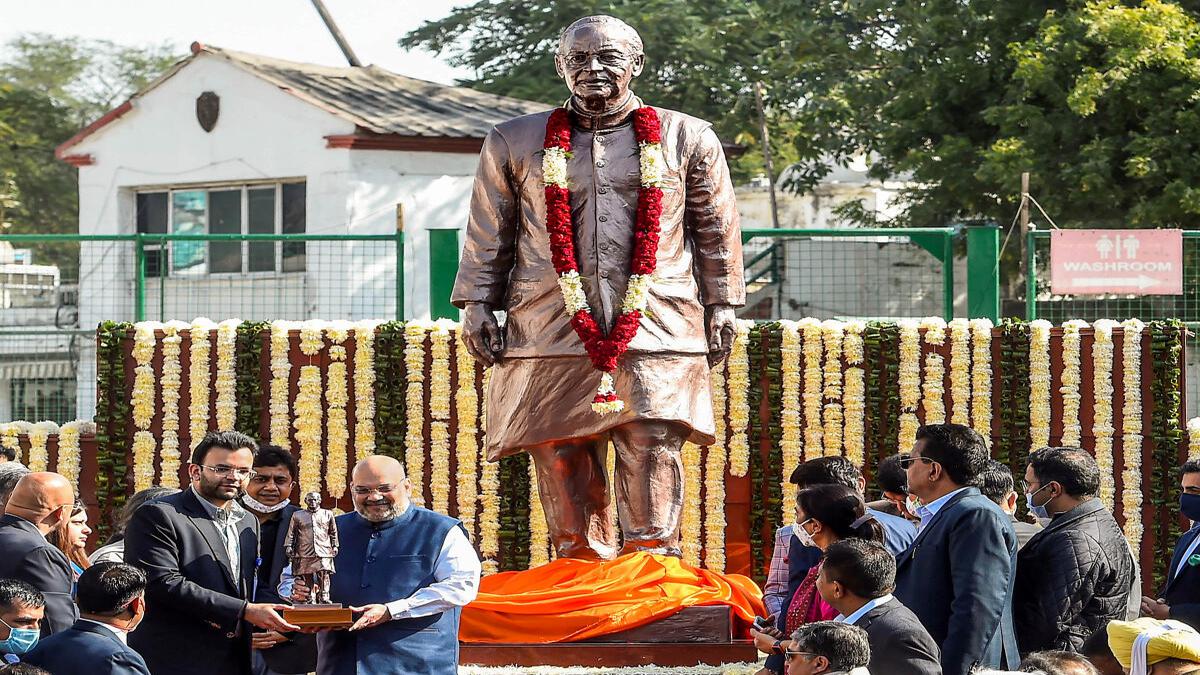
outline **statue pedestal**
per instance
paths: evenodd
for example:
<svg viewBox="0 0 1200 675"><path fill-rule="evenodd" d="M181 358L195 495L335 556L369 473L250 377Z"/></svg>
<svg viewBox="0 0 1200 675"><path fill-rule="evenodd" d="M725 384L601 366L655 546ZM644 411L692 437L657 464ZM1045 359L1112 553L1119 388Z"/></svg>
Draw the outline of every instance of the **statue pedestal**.
<svg viewBox="0 0 1200 675"><path fill-rule="evenodd" d="M354 622L352 610L339 604L315 604L313 605L298 605L282 610L281 615L286 621L302 628L346 629L350 627Z"/></svg>

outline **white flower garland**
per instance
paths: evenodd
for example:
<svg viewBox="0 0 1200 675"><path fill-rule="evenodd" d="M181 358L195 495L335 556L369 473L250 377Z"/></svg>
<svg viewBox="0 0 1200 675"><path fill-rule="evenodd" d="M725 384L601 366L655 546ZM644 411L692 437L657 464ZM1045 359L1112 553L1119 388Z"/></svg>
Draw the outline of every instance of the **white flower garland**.
<svg viewBox="0 0 1200 675"><path fill-rule="evenodd" d="M212 385L211 366L211 332L217 328L211 320L201 317L194 320L189 327L189 367L188 372L189 394L189 416L188 431L189 445L194 448L209 430L210 408L210 389Z"/></svg>
<svg viewBox="0 0 1200 675"><path fill-rule="evenodd" d="M750 417L750 409L748 400L749 380L749 366L748 353L749 331L754 322L739 319L736 324L736 333L729 357L728 373L729 427L730 434L729 453L730 475L737 477L744 477L748 471L750 454L747 433Z"/></svg>
<svg viewBox="0 0 1200 675"><path fill-rule="evenodd" d="M425 360L424 340L429 327L427 323L416 321L409 321L405 326L406 400L406 422L405 455L406 472L414 487L412 498L413 503L419 506L424 506L424 464L425 442L424 436L425 398L424 376Z"/></svg>
<svg viewBox="0 0 1200 675"><path fill-rule="evenodd" d="M77 420L63 424L58 433L58 450L56 467L55 471L69 480L77 494L81 466L80 439L83 423Z"/></svg>
<svg viewBox="0 0 1200 675"><path fill-rule="evenodd" d="M898 446L901 453L911 453L919 424L916 413L921 396L920 339L919 322L905 319L898 322L899 330L899 358L898 377L900 412L899 419Z"/></svg>
<svg viewBox="0 0 1200 675"><path fill-rule="evenodd" d="M135 431L132 445L134 488L135 492L154 486L154 458L156 447L155 437L148 431Z"/></svg>
<svg viewBox="0 0 1200 675"><path fill-rule="evenodd" d="M801 387L800 361L802 342L797 322L784 320L781 324L782 328L781 343L781 438L780 443L782 462L780 481L784 497L781 507L781 522L789 522L795 510L796 492L790 484L790 474L802 459L803 443L800 405Z"/></svg>
<svg viewBox="0 0 1200 675"><path fill-rule="evenodd" d="M528 464L528 476L530 488L529 501L529 530L530 534L529 555L529 569L535 568L548 563L550 559L549 550L550 542L547 522L540 498L540 491L535 463L531 460Z"/></svg>
<svg viewBox="0 0 1200 675"><path fill-rule="evenodd" d="M1135 318L1122 322L1123 334L1123 349L1122 353L1123 373L1122 447L1124 459L1122 505L1125 523L1124 532L1133 551L1140 551L1143 532L1141 513L1143 499L1142 490L1142 440L1143 423L1141 356L1141 341L1145 324Z"/></svg>
<svg viewBox="0 0 1200 675"><path fill-rule="evenodd" d="M828 320L821 324L822 338L825 352L824 361L824 377L822 394L823 404L823 428L822 437L823 453L829 455L837 455L842 453L844 443L842 438L844 418L842 404L842 354L844 335L844 323L834 320Z"/></svg>
<svg viewBox="0 0 1200 675"><path fill-rule="evenodd" d="M971 370L972 392L971 396L972 426L979 435L990 448L993 412L992 397L992 354L991 350L993 323L987 318L970 320L972 336L972 363Z"/></svg>
<svg viewBox="0 0 1200 675"><path fill-rule="evenodd" d="M711 384L715 424L715 441L708 449L705 464L705 477L704 566L708 569L719 572L724 572L726 561L724 545L726 521L725 516L726 430L725 425L726 403L724 374L722 368L718 367L711 370Z"/></svg>
<svg viewBox="0 0 1200 675"><path fill-rule="evenodd" d="M19 438L21 432L19 423L15 422L0 423L0 446L12 451L15 457L20 458L22 455Z"/></svg>
<svg viewBox="0 0 1200 675"><path fill-rule="evenodd" d="M318 320L307 320L300 323L299 340L299 345L302 353L311 357L317 355L324 346L324 340L325 322Z"/></svg>
<svg viewBox="0 0 1200 675"><path fill-rule="evenodd" d="M182 375L182 339L180 331L190 328L190 324L180 321L168 321L163 327L164 335L162 346L163 359L161 381L161 391L162 409L159 484L171 487L178 485L181 460L179 433L179 410L181 397Z"/></svg>
<svg viewBox="0 0 1200 675"><path fill-rule="evenodd" d="M1051 429L1051 392L1052 380L1050 360L1050 343L1052 323L1044 320L1034 320L1030 325L1029 375L1030 379L1030 419L1031 451L1049 446Z"/></svg>
<svg viewBox="0 0 1200 675"><path fill-rule="evenodd" d="M804 459L819 457L824 455L824 427L822 419L824 378L822 358L823 354L823 331L819 321L811 317L800 320L799 325L803 332L804 379L803 404L805 430L803 452Z"/></svg>
<svg viewBox="0 0 1200 675"><path fill-rule="evenodd" d="M956 424L970 426L970 399L971 389L970 366L971 357L970 348L970 325L968 319L956 318L947 323L950 339L950 365L949 378L951 397L951 405L950 422Z"/></svg>
<svg viewBox="0 0 1200 675"><path fill-rule="evenodd" d="M944 424L946 420L944 397L945 393L945 368L943 356L935 350L925 356L922 406L924 424ZM921 326L924 331L924 342L936 348L944 346L946 335L946 323L939 317L928 317L922 321Z"/></svg>
<svg viewBox="0 0 1200 675"><path fill-rule="evenodd" d="M1111 330L1118 324L1111 320L1099 320L1093 323L1094 336L1093 355L1093 423L1092 430L1095 441L1095 452L1097 464L1100 470L1101 483L1099 496L1109 510L1113 509L1115 493L1115 482L1113 474L1113 397L1115 392L1112 382L1112 372L1114 357L1114 347Z"/></svg>
<svg viewBox="0 0 1200 675"><path fill-rule="evenodd" d="M845 385L843 397L845 422L844 439L845 456L856 466L861 468L865 461L865 372L862 366L864 359L864 343L862 335L867 325L861 321L850 321L845 323L844 330L843 353L848 367L845 374Z"/></svg>
<svg viewBox="0 0 1200 675"><path fill-rule="evenodd" d="M300 495L320 491L321 479L321 450L323 410L322 401L322 380L320 367L311 365L305 365L300 367L299 390L295 400L295 419L296 439L300 449L299 464L299 477Z"/></svg>
<svg viewBox="0 0 1200 675"><path fill-rule="evenodd" d="M701 502L701 478L704 468L701 464L701 447L691 442L685 442L681 452L681 458L684 469L684 494L680 528L682 557L685 562L693 566L700 566L700 561L702 528L700 516L701 512L698 506ZM610 478L609 485L616 485Z"/></svg>
<svg viewBox="0 0 1200 675"><path fill-rule="evenodd" d="M1079 320L1069 320L1062 325L1063 331L1062 347L1063 363L1060 392L1063 410L1063 428L1062 445L1069 447L1077 447L1081 446L1082 429L1080 421L1081 391L1081 376L1082 342L1080 330L1088 326L1087 322Z"/></svg>
<svg viewBox="0 0 1200 675"><path fill-rule="evenodd" d="M135 376L131 394L132 415L135 431L132 445L134 490L139 491L153 486L155 478L155 455L157 448L156 440L149 430L155 411L157 400L152 362L157 344L155 332L162 325L156 322L138 322L134 328L134 341L132 353L135 363Z"/></svg>
<svg viewBox="0 0 1200 675"><path fill-rule="evenodd" d="M28 432L30 447L28 468L34 472L43 472L48 470L49 459L48 442L50 435L59 433L59 426L54 421L42 421L32 425Z"/></svg>
<svg viewBox="0 0 1200 675"><path fill-rule="evenodd" d="M354 445L358 462L374 454L376 447L376 438L374 421L376 410L374 389L376 381L375 375L374 346L376 328L380 322L376 320L366 320L355 323L353 330L355 345L353 368L353 377L355 408Z"/></svg>
<svg viewBox="0 0 1200 675"><path fill-rule="evenodd" d="M290 330L294 324L286 321L273 321L270 326L270 364L271 378L269 386L269 435L271 444L286 448L291 448L291 417L290 382L291 373L290 344Z"/></svg>
<svg viewBox="0 0 1200 675"><path fill-rule="evenodd" d="M474 538L478 492L476 483L479 470L479 445L477 440L479 408L479 398L475 387L476 363L465 345L461 331L457 335L458 339L455 343L455 365L458 388L455 393L455 407L457 422L457 432L455 440L455 448L457 465L456 474L457 480L455 492L458 518L462 521L467 532Z"/></svg>
<svg viewBox="0 0 1200 675"><path fill-rule="evenodd" d="M236 373L235 368L237 329L242 322L240 319L229 319L219 323L217 330L216 416L218 429L229 430L234 429L236 422Z"/></svg>
<svg viewBox="0 0 1200 675"><path fill-rule="evenodd" d="M615 495L616 475L617 471L616 466L616 462L617 454L615 446L610 437L607 448L605 464L605 474L607 483ZM610 523L614 532L620 532L620 520L618 510L614 502L610 500L611 506L609 510L610 518Z"/></svg>
<svg viewBox="0 0 1200 675"><path fill-rule="evenodd" d="M1187 429L1189 441L1188 450L1188 460L1200 460L1200 417L1190 419L1187 423Z"/></svg>
<svg viewBox="0 0 1200 675"><path fill-rule="evenodd" d="M499 550L499 513L500 507L498 463L487 460L485 447L480 446L480 519L479 523L480 537L479 547L482 567L484 576L498 572L498 564L495 558ZM493 370L487 367L483 372L482 385L483 391L488 391ZM486 419L487 413L486 396L480 403L480 423L486 430Z"/></svg>
<svg viewBox="0 0 1200 675"><path fill-rule="evenodd" d="M351 324L343 321L331 323L326 333L331 343L329 348L330 360L327 371L326 394L327 407L326 434L325 483L327 493L338 500L345 494L348 462L349 429L346 408L349 401L346 342L349 338Z"/></svg>
<svg viewBox="0 0 1200 675"><path fill-rule="evenodd" d="M431 358L429 385L430 441L430 474L431 508L441 513L448 512L450 493L450 443L449 422L451 409L450 330L455 323L444 318L434 322L430 335L431 346L430 350Z"/></svg>

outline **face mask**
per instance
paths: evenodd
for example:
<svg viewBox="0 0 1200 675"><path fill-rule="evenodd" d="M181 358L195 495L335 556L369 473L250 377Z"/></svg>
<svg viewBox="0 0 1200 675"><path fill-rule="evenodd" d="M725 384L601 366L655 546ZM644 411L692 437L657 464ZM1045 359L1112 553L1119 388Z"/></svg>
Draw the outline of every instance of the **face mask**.
<svg viewBox="0 0 1200 675"><path fill-rule="evenodd" d="M249 494L245 494L242 498L243 503L249 508L254 511L261 514L270 514L281 510L287 507L290 503L290 499L285 499L279 503L273 506L267 506L262 504L253 498Z"/></svg>
<svg viewBox="0 0 1200 675"><path fill-rule="evenodd" d="M10 629L10 636L5 640L0 642L0 652L18 655L22 655L32 650L39 640L40 634L40 629L15 628L0 620L0 622Z"/></svg>
<svg viewBox="0 0 1200 675"><path fill-rule="evenodd" d="M795 523L793 526L793 531L795 535L804 546L816 548L818 547L811 534L810 534L804 529L803 525L811 520L811 518L800 523Z"/></svg>
<svg viewBox="0 0 1200 675"><path fill-rule="evenodd" d="M1043 485L1043 486L1031 493L1026 494L1027 506L1030 512L1038 519L1049 519L1050 515L1045 505L1035 505L1033 502L1034 495L1041 491L1051 484Z"/></svg>
<svg viewBox="0 0 1200 675"><path fill-rule="evenodd" d="M1180 495L1180 509L1182 514L1189 519L1193 521L1200 521L1200 495L1184 493Z"/></svg>

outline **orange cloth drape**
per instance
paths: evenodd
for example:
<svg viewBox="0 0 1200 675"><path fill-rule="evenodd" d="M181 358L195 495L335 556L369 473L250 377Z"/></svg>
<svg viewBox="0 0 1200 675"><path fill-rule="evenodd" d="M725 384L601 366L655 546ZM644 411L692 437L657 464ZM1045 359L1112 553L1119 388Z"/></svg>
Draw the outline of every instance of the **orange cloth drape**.
<svg viewBox="0 0 1200 675"><path fill-rule="evenodd" d="M740 619L750 622L757 615L765 615L761 591L751 579L740 575L723 575L688 565L677 558L635 552L605 563L563 558L528 571L502 573L482 578L477 599L461 610L460 639L467 643L545 643L583 640L641 626L670 615L688 606L729 605Z"/></svg>

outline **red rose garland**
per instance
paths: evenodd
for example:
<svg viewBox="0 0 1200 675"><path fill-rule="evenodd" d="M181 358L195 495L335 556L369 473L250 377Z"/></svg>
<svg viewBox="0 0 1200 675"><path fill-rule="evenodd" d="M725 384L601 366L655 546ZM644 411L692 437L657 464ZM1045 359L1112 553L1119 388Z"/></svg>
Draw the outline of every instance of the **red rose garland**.
<svg viewBox="0 0 1200 675"><path fill-rule="evenodd" d="M589 308L579 279L566 173L566 159L571 150L569 117L566 109L558 108L552 112L547 123L544 145L543 168L547 209L547 225L553 262L573 328L583 343L594 368L604 373L599 390L592 403L593 409L601 413L617 412L624 408L613 387L612 371L636 334L646 301L650 280L656 266L662 207L661 187L663 164L660 121L654 108L643 106L633 112L634 135L639 145L641 177L634 231L634 246L629 283L620 312L610 333L605 337Z"/></svg>

